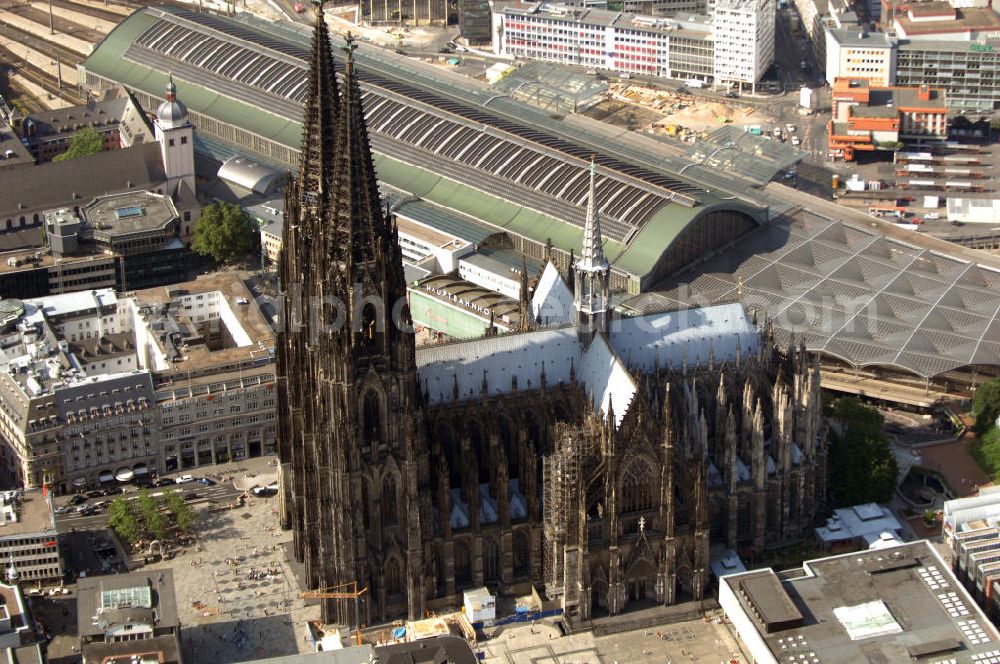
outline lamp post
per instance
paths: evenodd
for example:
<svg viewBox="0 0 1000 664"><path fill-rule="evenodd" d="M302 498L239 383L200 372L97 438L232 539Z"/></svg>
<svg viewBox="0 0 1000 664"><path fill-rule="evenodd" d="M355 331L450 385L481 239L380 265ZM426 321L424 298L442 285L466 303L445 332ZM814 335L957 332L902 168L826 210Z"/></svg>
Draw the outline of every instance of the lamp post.
<svg viewBox="0 0 1000 664"><path fill-rule="evenodd" d="M49 21L50 35L54 35L53 18L52 0L49 0L48 4L49 16Z"/></svg>
<svg viewBox="0 0 1000 664"><path fill-rule="evenodd" d="M61 62L60 55L57 53L55 54L56 59L54 63L50 61L50 64L56 64L57 74L56 76L57 80L57 84L60 94L62 90L61 67Z"/></svg>

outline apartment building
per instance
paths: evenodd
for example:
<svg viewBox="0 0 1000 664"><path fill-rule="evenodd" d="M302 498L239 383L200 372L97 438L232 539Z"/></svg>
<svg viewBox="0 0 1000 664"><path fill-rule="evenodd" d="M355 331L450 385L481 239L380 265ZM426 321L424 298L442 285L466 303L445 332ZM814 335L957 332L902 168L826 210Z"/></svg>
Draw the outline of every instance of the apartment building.
<svg viewBox="0 0 1000 664"><path fill-rule="evenodd" d="M832 86L837 78L867 79L873 86L887 87L894 84L896 64L896 54L895 41L885 33L867 31L859 29L827 29L825 33L826 43L826 60L825 73L828 84Z"/></svg>
<svg viewBox="0 0 1000 664"><path fill-rule="evenodd" d="M712 83L716 72L715 57L716 46L711 17L685 14L669 18L653 17L613 11L572 7L560 4L522 3L515 6L507 6L495 13L494 50L497 54L634 74L640 74L682 80L696 79L704 83ZM752 63L757 56L755 51L742 54ZM773 21L770 34L773 42ZM756 65L748 65L752 71Z"/></svg>
<svg viewBox="0 0 1000 664"><path fill-rule="evenodd" d="M852 162L857 151L892 150L901 148L905 142L945 140L947 136L947 110L944 91L924 85L914 88L872 86L867 79L839 78L834 83L832 97L832 118L828 125L829 153Z"/></svg>
<svg viewBox="0 0 1000 664"><path fill-rule="evenodd" d="M119 296L110 288L0 304L0 310L11 312L0 342L0 465L25 487L46 485L59 492L130 481L139 476L275 452L275 412L273 396L273 331L237 275L218 275L192 282Z"/></svg>
<svg viewBox="0 0 1000 664"><path fill-rule="evenodd" d="M715 82L721 84L735 84L741 87L748 86L753 93L757 83L774 61L775 23L775 6L773 0L718 0L715 4L713 33L715 44L713 61Z"/></svg>

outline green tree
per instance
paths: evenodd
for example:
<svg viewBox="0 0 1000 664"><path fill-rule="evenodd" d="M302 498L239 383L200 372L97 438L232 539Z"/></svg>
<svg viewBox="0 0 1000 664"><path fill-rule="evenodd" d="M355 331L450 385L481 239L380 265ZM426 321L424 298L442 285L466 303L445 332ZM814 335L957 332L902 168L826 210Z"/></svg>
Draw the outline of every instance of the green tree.
<svg viewBox="0 0 1000 664"><path fill-rule="evenodd" d="M110 505L108 509L109 521L109 525L122 537L130 543L133 543L141 538L143 533L143 529L129 503L124 497L117 497Z"/></svg>
<svg viewBox="0 0 1000 664"><path fill-rule="evenodd" d="M844 397L834 402L831 416L835 421L830 433L829 464L829 484L834 504L838 507L870 502L884 502L889 501L896 486L898 468L896 460L884 431L884 418L876 409L863 403L855 397Z"/></svg>
<svg viewBox="0 0 1000 664"><path fill-rule="evenodd" d="M206 206L195 226L192 248L196 253L210 257L220 263L243 258L259 246L259 227L252 217L240 207L223 202Z"/></svg>
<svg viewBox="0 0 1000 664"><path fill-rule="evenodd" d="M141 523L148 535L155 539L164 539L167 535L167 521L161 509L161 502L155 498L151 496L147 490L141 490L135 501L135 506Z"/></svg>
<svg viewBox="0 0 1000 664"><path fill-rule="evenodd" d="M75 132L70 138L69 149L53 158L53 161L63 161L100 152L104 150L104 139L102 135L92 127L85 127Z"/></svg>
<svg viewBox="0 0 1000 664"><path fill-rule="evenodd" d="M189 532L196 519L195 513L184 500L179 492L171 492L166 497L166 506L168 511L173 519L176 526L181 532Z"/></svg>
<svg viewBox="0 0 1000 664"><path fill-rule="evenodd" d="M1000 413L1000 379L993 379L981 385L976 391L973 401L972 414L975 418L975 427L977 432L981 434L985 433L993 427Z"/></svg>

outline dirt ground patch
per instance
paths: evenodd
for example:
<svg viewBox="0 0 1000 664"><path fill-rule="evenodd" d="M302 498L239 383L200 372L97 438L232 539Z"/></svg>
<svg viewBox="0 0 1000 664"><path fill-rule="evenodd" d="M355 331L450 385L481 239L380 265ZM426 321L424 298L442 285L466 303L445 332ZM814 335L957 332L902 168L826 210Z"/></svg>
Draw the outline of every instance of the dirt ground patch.
<svg viewBox="0 0 1000 664"><path fill-rule="evenodd" d="M588 109L585 114L590 117L612 125L628 128L632 130L643 129L663 120L663 114L636 104L614 99L608 99Z"/></svg>

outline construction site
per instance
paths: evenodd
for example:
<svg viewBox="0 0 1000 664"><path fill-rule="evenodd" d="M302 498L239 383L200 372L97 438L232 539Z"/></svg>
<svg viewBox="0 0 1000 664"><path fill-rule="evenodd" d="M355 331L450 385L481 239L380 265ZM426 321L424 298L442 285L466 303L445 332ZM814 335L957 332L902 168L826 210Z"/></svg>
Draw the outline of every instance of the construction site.
<svg viewBox="0 0 1000 664"><path fill-rule="evenodd" d="M742 128L765 125L771 121L766 113L746 104L739 104L738 100L710 101L685 91L683 87L677 91L668 91L639 84L619 81L610 83L606 100L587 111L587 115L609 123L648 133L675 138L691 143L717 128L730 124Z"/></svg>

